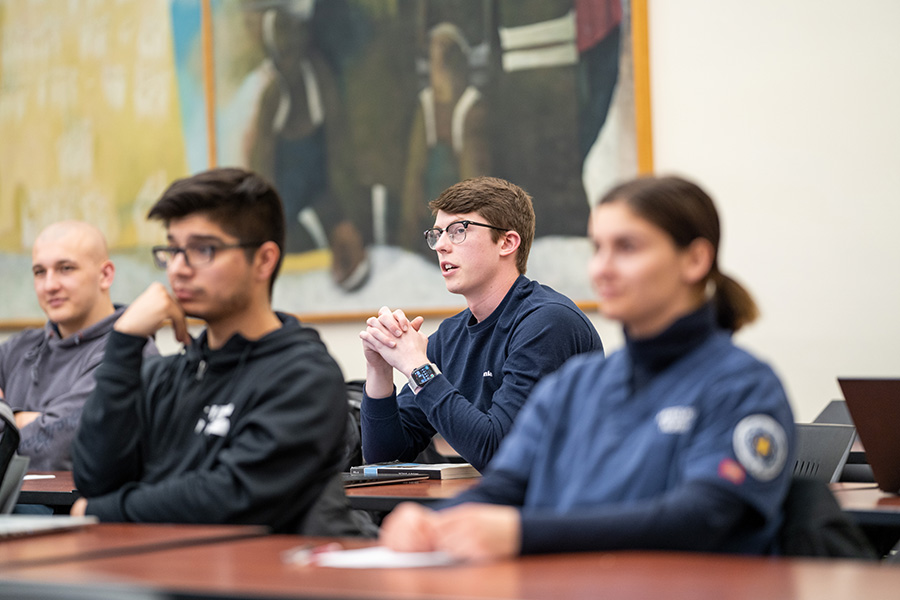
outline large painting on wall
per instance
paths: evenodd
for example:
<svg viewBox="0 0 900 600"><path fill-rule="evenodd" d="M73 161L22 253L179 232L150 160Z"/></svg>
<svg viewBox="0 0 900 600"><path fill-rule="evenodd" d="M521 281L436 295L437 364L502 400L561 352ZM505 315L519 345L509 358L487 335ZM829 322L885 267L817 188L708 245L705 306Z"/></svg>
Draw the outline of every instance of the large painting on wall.
<svg viewBox="0 0 900 600"><path fill-rule="evenodd" d="M41 4L6 0L0 13L2 65L0 71L0 205L3 209L0 267L5 281L16 280L16 299L0 318L39 317L30 289L28 250L35 234L47 223L64 218L90 219L107 231L120 273L112 291L125 303L163 274L153 271L147 247L162 240L160 225L144 222L147 207L172 179L213 166L238 165L259 171L274 183L282 196L288 221L287 260L275 290L275 307L308 316L368 314L382 305L426 310L458 307L462 300L447 293L421 233L433 223L426 203L447 186L470 176L489 174L514 181L533 196L538 228L527 274L581 301L593 298L584 271L590 248L584 234L591 200L614 182L638 172L631 3L620 0L173 0Z"/></svg>

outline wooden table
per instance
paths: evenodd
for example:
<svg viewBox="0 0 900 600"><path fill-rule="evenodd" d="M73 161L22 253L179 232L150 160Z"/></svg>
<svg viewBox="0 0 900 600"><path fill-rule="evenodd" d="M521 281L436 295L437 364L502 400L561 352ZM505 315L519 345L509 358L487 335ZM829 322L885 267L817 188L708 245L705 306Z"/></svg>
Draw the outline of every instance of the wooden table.
<svg viewBox="0 0 900 600"><path fill-rule="evenodd" d="M42 476L38 479L27 479L23 482L18 502L22 504L36 504L50 506L55 512L68 514L72 505L80 495L76 490L71 471L31 471L26 474Z"/></svg>
<svg viewBox="0 0 900 600"><path fill-rule="evenodd" d="M352 506L360 510L390 511L399 503L405 501L413 501L429 503L454 497L479 482L481 478L468 478L452 480L430 480L418 482L351 488L345 490ZM24 504L40 504L50 506L58 513L68 513L71 506L80 495L75 488L72 473L68 471L56 471L52 472L32 472L28 474L53 475L51 478L24 480L18 502Z"/></svg>
<svg viewBox="0 0 900 600"><path fill-rule="evenodd" d="M50 595L62 588L101 593L110 589L177 594L181 597L327 598L394 599L508 599L591 598L642 599L819 600L830 598L894 598L900 588L900 569L865 562L762 558L678 553L640 552L596 553L534 556L483 564L417 569L348 570L286 564L282 559L283 552L307 543L321 543L321 539L277 535L186 547L162 549L137 555L108 557L0 571L1 586L10 593L39 591ZM350 541L346 546L359 546L366 542Z"/></svg>
<svg viewBox="0 0 900 600"><path fill-rule="evenodd" d="M361 510L384 511L390 511L398 504L404 501L413 501L427 504L454 497L477 484L482 478L473 478L442 480L428 480L405 483L348 488L345 492L352 507Z"/></svg>
<svg viewBox="0 0 900 600"><path fill-rule="evenodd" d="M146 552L189 545L267 535L268 529L261 526L223 525L190 525L111 523L99 523L72 530L19 537L0 541L0 574L10 569L38 565L53 565L68 561L77 561Z"/></svg>
<svg viewBox="0 0 900 600"><path fill-rule="evenodd" d="M856 521L879 555L886 555L899 545L900 539L900 496L880 491L874 483L833 483L830 488L843 511Z"/></svg>
<svg viewBox="0 0 900 600"><path fill-rule="evenodd" d="M832 491L843 511L851 515L861 526L888 527L900 528L900 495L884 492L877 488L876 484L868 483L835 483L830 485Z"/></svg>
<svg viewBox="0 0 900 600"><path fill-rule="evenodd" d="M387 511L404 501L430 503L454 497L478 483L480 478L450 480L430 480L415 482L352 488L347 489L346 493L353 507L357 509ZM834 483L831 488L842 509L852 515L862 525L885 526L900 526L900 496L883 492L871 483ZM75 488L71 471L56 471L52 472L32 472L28 474L54 475L52 478L23 481L19 502L25 504L44 504L67 513L69 508L80 495Z"/></svg>

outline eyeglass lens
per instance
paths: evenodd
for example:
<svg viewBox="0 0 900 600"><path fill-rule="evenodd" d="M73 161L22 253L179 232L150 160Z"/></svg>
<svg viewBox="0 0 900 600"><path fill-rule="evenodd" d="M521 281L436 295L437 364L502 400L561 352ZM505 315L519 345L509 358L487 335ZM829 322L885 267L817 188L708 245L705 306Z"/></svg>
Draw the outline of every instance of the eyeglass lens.
<svg viewBox="0 0 900 600"><path fill-rule="evenodd" d="M430 229L425 232L426 243L428 244L429 248L434 249L445 230L451 242L455 244L459 244L466 240L467 222L460 222L449 225L446 229L434 228Z"/></svg>
<svg viewBox="0 0 900 600"><path fill-rule="evenodd" d="M177 247L155 247L153 250L153 256L158 267L162 268L166 268L170 262L174 260L179 253L183 253L188 266L201 266L211 262L215 253L215 247L210 245L205 245L201 246L188 246L183 248Z"/></svg>

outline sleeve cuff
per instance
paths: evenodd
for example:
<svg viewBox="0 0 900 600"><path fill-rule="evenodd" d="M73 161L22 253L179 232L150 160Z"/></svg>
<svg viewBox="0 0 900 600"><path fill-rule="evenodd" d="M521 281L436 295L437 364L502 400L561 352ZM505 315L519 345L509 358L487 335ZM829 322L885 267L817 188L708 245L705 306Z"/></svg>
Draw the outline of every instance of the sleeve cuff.
<svg viewBox="0 0 900 600"><path fill-rule="evenodd" d="M120 498L122 495L122 489L113 493L88 499L85 511L85 515L90 515L97 516L101 522L122 522L126 521L120 505Z"/></svg>
<svg viewBox="0 0 900 600"><path fill-rule="evenodd" d="M116 364L117 366L138 371L139 373L143 360L143 352L144 348L147 343L147 338L131 335L113 330L108 339L103 362Z"/></svg>

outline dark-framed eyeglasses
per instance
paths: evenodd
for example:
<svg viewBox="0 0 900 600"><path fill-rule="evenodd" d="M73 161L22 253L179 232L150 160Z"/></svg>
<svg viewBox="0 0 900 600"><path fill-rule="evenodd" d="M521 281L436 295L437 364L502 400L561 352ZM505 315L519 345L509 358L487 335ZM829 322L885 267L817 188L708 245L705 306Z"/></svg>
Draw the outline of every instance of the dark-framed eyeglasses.
<svg viewBox="0 0 900 600"><path fill-rule="evenodd" d="M184 247L170 246L154 246L151 250L156 267L164 270L179 253L184 255L186 265L193 268L205 266L213 262L217 252L230 249L247 248L255 248L261 246L264 242L247 242L232 244L190 244Z"/></svg>
<svg viewBox="0 0 900 600"><path fill-rule="evenodd" d="M424 234L427 245L432 249L435 248L442 234L446 231L451 242L455 244L461 244L466 238L467 228L472 225L493 229L500 231L509 231L506 229L487 224L466 220L462 220L451 223L445 228L432 228L425 231Z"/></svg>

